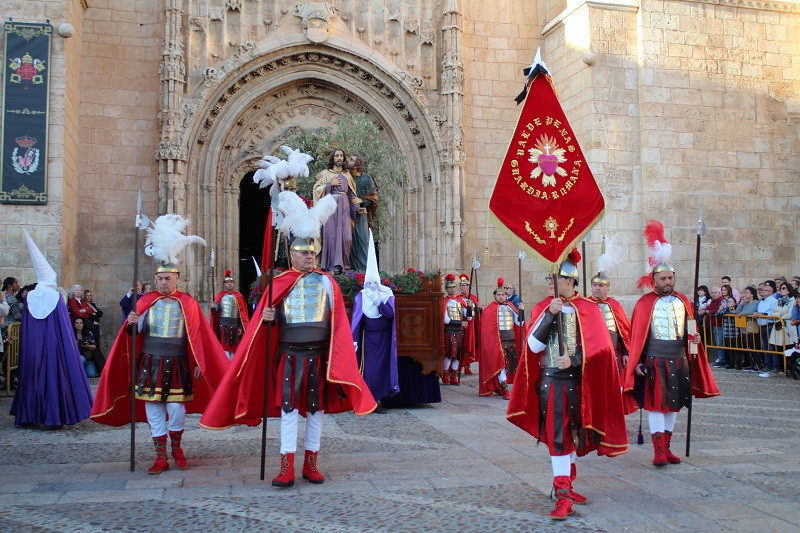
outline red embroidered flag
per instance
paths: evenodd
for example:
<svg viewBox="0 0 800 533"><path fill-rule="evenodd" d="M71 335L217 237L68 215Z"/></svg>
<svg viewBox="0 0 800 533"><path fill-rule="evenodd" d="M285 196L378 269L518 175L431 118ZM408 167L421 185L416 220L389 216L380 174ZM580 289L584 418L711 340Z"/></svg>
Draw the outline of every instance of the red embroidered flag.
<svg viewBox="0 0 800 533"><path fill-rule="evenodd" d="M530 248L544 263L558 265L598 221L604 211L604 199L596 183L558 100L549 75L539 71L529 85L528 94L489 202L490 213L500 224L500 228L520 247Z"/></svg>

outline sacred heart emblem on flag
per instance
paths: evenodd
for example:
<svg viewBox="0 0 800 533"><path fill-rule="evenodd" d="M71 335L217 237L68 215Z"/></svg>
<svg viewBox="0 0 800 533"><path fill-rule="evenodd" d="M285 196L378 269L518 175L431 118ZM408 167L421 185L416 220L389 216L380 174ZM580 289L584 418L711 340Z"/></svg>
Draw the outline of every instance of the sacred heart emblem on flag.
<svg viewBox="0 0 800 533"><path fill-rule="evenodd" d="M527 97L522 96L524 104L495 185L489 204L491 215L519 248L532 250L544 263L555 265L561 262L600 218L604 210L604 200L558 100L549 75L545 71L536 73L528 85Z"/></svg>

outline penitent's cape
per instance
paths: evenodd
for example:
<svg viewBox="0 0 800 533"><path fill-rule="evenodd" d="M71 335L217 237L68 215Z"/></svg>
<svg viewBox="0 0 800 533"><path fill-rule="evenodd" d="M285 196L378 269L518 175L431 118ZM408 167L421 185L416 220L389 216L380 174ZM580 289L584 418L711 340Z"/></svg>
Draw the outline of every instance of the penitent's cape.
<svg viewBox="0 0 800 533"><path fill-rule="evenodd" d="M634 386L637 380L645 379L635 374L635 368L641 360L646 342L649 336L654 306L660 296L657 292L653 291L642 296L635 305L631 321L631 336L629 360L624 383L624 391L626 395L633 395ZM697 398L707 398L720 395L708 362L704 347L701 342L698 346L698 355L692 358L692 395ZM685 306L688 320L694 318L692 305L684 294L675 291L671 293L681 299Z"/></svg>
<svg viewBox="0 0 800 533"><path fill-rule="evenodd" d="M185 403L188 413L201 413L207 405L216 387L230 363L204 316L198 302L187 293L176 291L168 296L179 301L185 320L185 325L188 341L189 371L192 376L193 400ZM127 321L125 321L111 349L98 386L90 419L100 423L113 426L119 426L130 423L131 410L130 405L131 361L130 357L131 337L127 330ZM144 295L137 303L136 312L141 316L158 300L166 296L154 291ZM143 401L136 401L136 422L143 422L147 421ZM202 375L198 380L193 377L195 365L200 367ZM137 350L141 353L142 339L137 339Z"/></svg>
<svg viewBox="0 0 800 533"><path fill-rule="evenodd" d="M479 367L479 396L489 396L494 394L499 385L498 376L505 367L505 359L501 343L498 324L498 301L493 301L483 309L480 322L480 351L481 357ZM520 327L515 325L513 329L515 336L515 342L518 353L520 345ZM502 305L508 305L515 313L519 313L518 309L511 303L506 302ZM507 383L514 384L515 376L507 375Z"/></svg>
<svg viewBox="0 0 800 533"><path fill-rule="evenodd" d="M615 356L610 336L601 312L596 304L576 293L567 300L575 309L581 337L581 345L583 349L581 409L581 423L583 428L596 432L599 436L599 443L596 447L598 455L615 456L628 452L628 442L619 377L615 362ZM527 343L530 333L551 302L552 295L535 306L531 313L531 320L523 338L525 349L519 363L507 412L507 419L534 437L539 438L539 399L536 384L540 376L539 354L531 351ZM596 448L587 448L578 453L584 455Z"/></svg>
<svg viewBox="0 0 800 533"><path fill-rule="evenodd" d="M271 364L268 410L268 417L280 417L280 409L273 395L276 381L278 325L268 326L260 319L268 299L264 294L255 311L251 322L236 351L233 360L200 422L201 426L210 429L223 429L238 424L257 425L262 421L264 395L266 354L269 353ZM364 415L373 411L377 405L359 372L349 323L343 298L338 285L327 273L317 271L330 278L334 296L330 316L332 333L325 367L325 377L328 401L325 410L328 414L353 410L358 415ZM275 277L273 281L273 306L277 306L300 279L301 273L294 268ZM266 342L267 327L273 327L268 353Z"/></svg>

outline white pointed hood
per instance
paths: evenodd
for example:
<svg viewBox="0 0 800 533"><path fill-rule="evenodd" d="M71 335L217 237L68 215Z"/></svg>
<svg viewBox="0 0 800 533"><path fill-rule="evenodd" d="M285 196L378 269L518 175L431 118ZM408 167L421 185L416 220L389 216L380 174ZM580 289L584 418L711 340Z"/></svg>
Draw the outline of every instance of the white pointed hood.
<svg viewBox="0 0 800 533"><path fill-rule="evenodd" d="M377 306L381 303L385 303L393 294L390 288L382 285L378 268L372 232L370 229L369 236L367 264L364 282L364 288L362 292L362 308L365 315L370 318L377 318L381 316Z"/></svg>
<svg viewBox="0 0 800 533"><path fill-rule="evenodd" d="M37 285L35 289L27 294L26 301L26 306L34 318L39 319L45 319L55 308L61 295L57 290L57 275L30 236L27 231L23 228L32 262L37 276Z"/></svg>

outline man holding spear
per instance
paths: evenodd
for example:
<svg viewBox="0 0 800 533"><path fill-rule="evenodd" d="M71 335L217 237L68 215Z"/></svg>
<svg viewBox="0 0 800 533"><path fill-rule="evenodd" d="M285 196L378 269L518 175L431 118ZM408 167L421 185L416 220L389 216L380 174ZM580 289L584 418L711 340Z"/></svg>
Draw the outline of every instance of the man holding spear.
<svg viewBox="0 0 800 533"><path fill-rule="evenodd" d="M156 453L156 459L148 474L157 474L169 468L166 446L169 434L175 466L180 469L188 468L188 463L181 445L186 413L202 413L229 363L197 301L188 294L177 290L180 272L177 255L186 246L193 243L206 244L200 237L182 235L189 221L176 214L160 216L148 231L145 252L160 262L155 275L156 290L146 294L137 302L136 309L129 314L114 343L99 383L91 416L95 422L115 426L130 423L131 381L131 336L137 337L133 381L133 396L137 401L134 410L135 421L148 421Z"/></svg>
<svg viewBox="0 0 800 533"><path fill-rule="evenodd" d="M649 273L639 279L639 287L651 287L652 291L642 296L634 307L631 322L630 354L625 375L624 391L648 412L648 422L654 449L653 465L677 464L682 461L669 450L677 413L682 407L690 405L691 397L706 398L719 395L699 334L689 332L688 324L694 317L692 305L684 294L675 291L675 269L668 263L671 253L671 244L664 238L664 226L657 220L650 220L643 232L651 251L648 262ZM692 345L698 349L694 357L690 353Z"/></svg>

